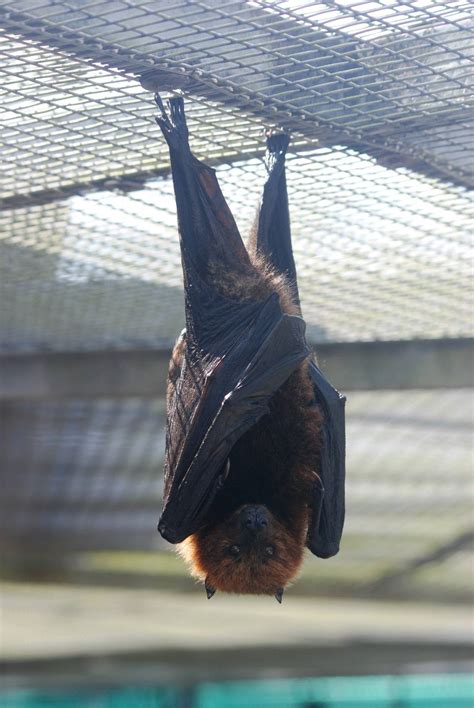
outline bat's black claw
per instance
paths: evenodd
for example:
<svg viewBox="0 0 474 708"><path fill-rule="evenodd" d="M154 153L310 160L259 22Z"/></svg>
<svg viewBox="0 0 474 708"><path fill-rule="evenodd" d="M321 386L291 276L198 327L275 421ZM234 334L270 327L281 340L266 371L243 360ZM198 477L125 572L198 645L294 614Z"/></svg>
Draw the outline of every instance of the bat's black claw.
<svg viewBox="0 0 474 708"><path fill-rule="evenodd" d="M215 588L214 588L208 584L207 580L206 578L205 585L205 589L207 597L207 599L211 599L214 595L216 591Z"/></svg>
<svg viewBox="0 0 474 708"><path fill-rule="evenodd" d="M162 116L166 117L166 113L163 102L159 93L154 93L154 98L155 102L160 110Z"/></svg>
<svg viewBox="0 0 474 708"><path fill-rule="evenodd" d="M275 155L275 157L283 157L285 154L288 147L290 141L290 137L287 133L283 132L279 132L267 131L266 135L267 139L267 149L269 153Z"/></svg>
<svg viewBox="0 0 474 708"><path fill-rule="evenodd" d="M173 96L168 102L171 115L173 123L176 125L181 122L185 122L184 101L181 96Z"/></svg>
<svg viewBox="0 0 474 708"><path fill-rule="evenodd" d="M276 591L275 596L275 597L279 604L283 603L282 602L284 590L283 588L280 588Z"/></svg>
<svg viewBox="0 0 474 708"><path fill-rule="evenodd" d="M173 97L168 100L168 107L169 115L159 94L155 93L154 98L160 112L160 114L154 118L160 127L168 143L175 145L179 143L187 145L188 139L188 132L185 115L184 106L184 102L182 97Z"/></svg>
<svg viewBox="0 0 474 708"><path fill-rule="evenodd" d="M156 122L160 127L165 135L172 131L173 127L171 122L166 112L161 96L157 93L154 94L154 99L160 111L160 115L155 117Z"/></svg>
<svg viewBox="0 0 474 708"><path fill-rule="evenodd" d="M270 130L266 132L267 140L266 166L269 174L277 164L283 165L287 149L290 141L290 137L287 133L281 132L274 132Z"/></svg>

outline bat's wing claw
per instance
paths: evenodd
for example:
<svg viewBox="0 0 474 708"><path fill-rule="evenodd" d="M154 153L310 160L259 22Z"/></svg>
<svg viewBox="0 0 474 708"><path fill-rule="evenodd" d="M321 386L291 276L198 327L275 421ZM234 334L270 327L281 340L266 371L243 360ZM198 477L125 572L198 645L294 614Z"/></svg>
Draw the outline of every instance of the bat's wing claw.
<svg viewBox="0 0 474 708"><path fill-rule="evenodd" d="M162 100L160 94L156 92L154 95L154 98L155 102L160 110L162 117L166 117L166 113L164 105Z"/></svg>
<svg viewBox="0 0 474 708"><path fill-rule="evenodd" d="M154 117L158 125L159 125L163 132L172 130L172 125L166 112L161 96L155 92L154 99L159 109L161 115Z"/></svg>

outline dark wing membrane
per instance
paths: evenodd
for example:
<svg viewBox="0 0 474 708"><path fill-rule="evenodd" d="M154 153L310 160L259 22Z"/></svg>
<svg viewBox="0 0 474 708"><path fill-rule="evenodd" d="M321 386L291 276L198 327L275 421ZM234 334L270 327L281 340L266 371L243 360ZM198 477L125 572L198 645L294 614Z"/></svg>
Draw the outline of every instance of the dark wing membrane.
<svg viewBox="0 0 474 708"><path fill-rule="evenodd" d="M307 544L312 553L321 558L330 558L338 553L344 524L345 510L345 399L328 381L314 362L310 363L309 371L313 384L315 400L323 415L321 455L318 473L322 482L323 493L319 496L323 504L319 510L313 501L313 515L318 516L318 522L314 518L309 529Z"/></svg>
<svg viewBox="0 0 474 708"><path fill-rule="evenodd" d="M165 464L165 496L159 530L166 539L175 544L200 528L217 490L219 479L233 444L266 412L269 399L309 353L304 336L304 321L281 313L277 294L262 302L233 302L222 297L208 280L208 264L212 259L228 272L237 271L239 263L249 264L248 255L213 172L193 157L189 149L182 99L170 99L170 120L158 100L163 115L157 120L169 144L174 185L177 205L185 289L186 345L180 374L169 402Z"/></svg>
<svg viewBox="0 0 474 708"><path fill-rule="evenodd" d="M322 558L329 558L338 552L344 523L345 447L345 399L328 381L315 363L311 362L310 373L313 383L315 401L323 415L321 456L319 470L320 481L316 483L311 503L312 517L309 527L307 545L314 554ZM278 271L286 275L293 286L295 298L299 303L295 266L292 249L285 171L285 155L289 140L285 134L273 134L267 140L267 159L268 178L265 186L257 226L251 246L266 257Z"/></svg>
<svg viewBox="0 0 474 708"><path fill-rule="evenodd" d="M299 318L281 314L277 297L273 295L260 309L253 323L242 325L238 316L231 322L235 338L222 357L206 358L190 349L186 351L183 369L170 406L165 471L166 487L164 505L159 527L161 534L172 543L180 542L200 527L213 500L227 459L234 443L268 411L268 402L275 392L309 353L304 337L304 322Z"/></svg>

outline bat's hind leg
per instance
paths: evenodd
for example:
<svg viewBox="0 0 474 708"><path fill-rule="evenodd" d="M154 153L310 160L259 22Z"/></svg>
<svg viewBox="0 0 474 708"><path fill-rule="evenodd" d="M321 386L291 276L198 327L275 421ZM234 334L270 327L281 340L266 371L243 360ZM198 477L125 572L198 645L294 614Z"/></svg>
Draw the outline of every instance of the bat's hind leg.
<svg viewBox="0 0 474 708"><path fill-rule="evenodd" d="M268 176L264 187L263 196L259 212L249 239L248 247L253 261L257 262L260 257L276 272L286 279L288 296L284 299L291 305L289 310L287 306L285 311L295 314L299 314L299 299L294 258L293 257L285 169L285 157L289 142L289 135L281 132L267 132L267 151L265 160Z"/></svg>
<svg viewBox="0 0 474 708"><path fill-rule="evenodd" d="M182 98L176 97L169 99L166 109L158 93L154 97L160 112L156 119L169 146L176 199L185 279L185 285L194 285L187 292L190 307L195 307L193 293L197 291L197 278L223 294L234 294L236 290L243 291L238 285L239 278L247 279L252 270L249 257L233 217L221 191L214 171L192 155L188 140L188 131Z"/></svg>

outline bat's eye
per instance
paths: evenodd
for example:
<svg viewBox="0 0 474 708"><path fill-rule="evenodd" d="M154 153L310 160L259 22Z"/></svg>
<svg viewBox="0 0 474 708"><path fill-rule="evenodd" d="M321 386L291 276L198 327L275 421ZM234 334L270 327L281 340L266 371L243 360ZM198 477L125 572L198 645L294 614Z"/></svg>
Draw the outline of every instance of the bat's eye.
<svg viewBox="0 0 474 708"><path fill-rule="evenodd" d="M270 545L265 548L265 552L267 556L273 556L275 552L275 547Z"/></svg>
<svg viewBox="0 0 474 708"><path fill-rule="evenodd" d="M231 545L228 550L229 554L235 557L237 557L240 553L240 547L236 545Z"/></svg>

